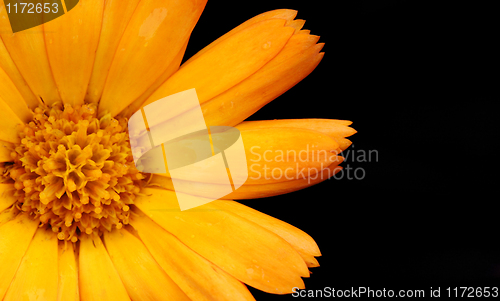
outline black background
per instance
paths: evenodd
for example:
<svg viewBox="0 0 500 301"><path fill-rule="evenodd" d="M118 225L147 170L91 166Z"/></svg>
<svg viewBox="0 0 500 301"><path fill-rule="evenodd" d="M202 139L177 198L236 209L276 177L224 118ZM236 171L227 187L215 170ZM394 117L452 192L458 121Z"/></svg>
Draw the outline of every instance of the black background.
<svg viewBox="0 0 500 301"><path fill-rule="evenodd" d="M218 37L251 17L268 10L286 8L298 10L297 18L307 20L304 28L321 37L319 42L325 43L323 60L313 73L289 91L266 106L249 119L327 118L351 120L358 133L352 137L352 155L375 150L378 155L369 162L348 159L341 165L358 171L358 179L332 179L302 191L277 197L245 201L247 205L285 221L305 231L315 239L321 250L320 267L312 268L311 278L304 279L307 289L322 289L326 286L341 289L362 286L378 289L424 289L453 286L488 286L500 284L500 249L497 245L500 226L496 206L498 202L497 149L497 128L496 124L498 95L498 34L496 9L476 2L458 2L386 1L373 0L369 1L210 1L193 33L186 53L189 57ZM292 300L293 296L274 296L250 288L257 300Z"/></svg>

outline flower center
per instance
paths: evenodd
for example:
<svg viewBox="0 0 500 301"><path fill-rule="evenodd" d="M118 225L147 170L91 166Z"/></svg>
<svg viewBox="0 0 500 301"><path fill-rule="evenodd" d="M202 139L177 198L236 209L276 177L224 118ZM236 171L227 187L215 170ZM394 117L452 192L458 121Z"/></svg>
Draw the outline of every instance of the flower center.
<svg viewBox="0 0 500 301"><path fill-rule="evenodd" d="M13 180L16 190L15 195L17 199L16 207L23 212L29 212L43 224L49 224L60 240L69 240L76 242L81 233L100 235L105 230L119 229L129 222L130 208L143 183L144 176L136 169L132 158L127 130L127 119L119 117L115 119L108 114L98 120L96 116L96 105L88 104L74 107L58 103L50 107L39 107L34 110L34 119L28 124L20 126L19 134L21 141L12 151L11 155L14 163L4 165L4 175Z"/></svg>

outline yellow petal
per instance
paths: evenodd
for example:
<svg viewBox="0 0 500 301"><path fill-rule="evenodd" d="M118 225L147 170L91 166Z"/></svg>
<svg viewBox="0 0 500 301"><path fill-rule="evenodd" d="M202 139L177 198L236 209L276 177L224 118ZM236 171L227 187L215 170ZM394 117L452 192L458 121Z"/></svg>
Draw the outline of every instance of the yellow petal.
<svg viewBox="0 0 500 301"><path fill-rule="evenodd" d="M246 286L189 248L181 242L174 236L162 228L150 219L144 216L141 212L136 212L132 217L131 225L136 229L139 236L158 263L186 294L192 300L211 300L215 301L234 300L255 300L246 287Z"/></svg>
<svg viewBox="0 0 500 301"><path fill-rule="evenodd" d="M79 267L79 283L80 297L82 301L93 300L97 301L108 300L116 300L117 301L130 300L126 290L100 238L96 237L92 238L86 235L81 235L80 240Z"/></svg>
<svg viewBox="0 0 500 301"><path fill-rule="evenodd" d="M330 136L339 143L341 150L345 150L351 143L349 140L344 138L354 135L357 131L348 126L352 124L352 121L329 119L290 119L288 120L276 120L254 121L246 121L241 123L237 126L239 130L252 129L284 128L304 128L320 132Z"/></svg>
<svg viewBox="0 0 500 301"><path fill-rule="evenodd" d="M24 100L30 108L37 107L40 101L33 93L20 73L17 67L10 56L1 38L0 39L0 67L9 77L16 87L19 92L22 96Z"/></svg>
<svg viewBox="0 0 500 301"><path fill-rule="evenodd" d="M63 102L74 105L83 104L91 74L101 29L102 18L102 14L104 6L104 0L80 0L77 6L64 15L43 25L48 56L53 75L61 96Z"/></svg>
<svg viewBox="0 0 500 301"><path fill-rule="evenodd" d="M0 97L12 110L23 122L27 123L33 119L33 113L29 109L27 105L22 96L8 75L0 68Z"/></svg>
<svg viewBox="0 0 500 301"><path fill-rule="evenodd" d="M198 52L190 58L183 64L181 68L183 68L203 54L221 42L234 34L255 24L262 21L272 19L282 19L288 21L294 19L297 14L297 10L283 9L277 9L260 14L246 21L225 34Z"/></svg>
<svg viewBox="0 0 500 301"><path fill-rule="evenodd" d="M39 223L32 220L28 214L20 214L15 218L5 223L0 226L0 298L2 301L20 264L22 259L25 254L36 231Z"/></svg>
<svg viewBox="0 0 500 301"><path fill-rule="evenodd" d="M22 120L18 117L6 103L4 100L0 98L0 140L13 143L19 143L20 141L18 134L19 126L23 124Z"/></svg>
<svg viewBox="0 0 500 301"><path fill-rule="evenodd" d="M305 254L299 252L299 253L306 263L306 265L310 268L312 267L316 267L320 266L318 261L317 260L313 255Z"/></svg>
<svg viewBox="0 0 500 301"><path fill-rule="evenodd" d="M285 240L265 229L236 215L218 209L209 203L194 209L181 212L178 208L177 199L174 192L158 189L143 189L148 196L138 197L135 202L138 208L166 230L171 233L196 252L212 262L237 279L249 285L266 292L281 294L291 293L293 287L304 288L303 282L300 276L308 277L309 273L305 264L300 256Z"/></svg>
<svg viewBox="0 0 500 301"><path fill-rule="evenodd" d="M172 1L162 0L156 1L141 1L137 7L121 39L107 77L99 107L99 115L103 115L105 111L109 111L112 116L116 115L144 93L158 78L162 76L184 45L199 18L207 0Z"/></svg>
<svg viewBox="0 0 500 301"><path fill-rule="evenodd" d="M167 69L143 94L134 101L125 109L120 114L128 118L133 114L140 109L145 100L150 97L161 84L172 74L177 71L181 63L186 49L189 41L186 41L185 45L181 49L171 63Z"/></svg>
<svg viewBox="0 0 500 301"><path fill-rule="evenodd" d="M342 167L337 165L342 162L343 158L338 156L338 162L333 163L319 172L308 176L308 177L289 181L274 183L250 185L245 184L243 185L235 191L226 196L225 196L220 199L249 199L262 198L285 194L304 189L322 182L332 177L342 169Z"/></svg>
<svg viewBox="0 0 500 301"><path fill-rule="evenodd" d="M66 241L64 242L59 242L58 271L59 271L58 298L56 298L60 301L76 301L80 300L79 296L78 281L78 266L74 250L73 243L69 243Z"/></svg>
<svg viewBox="0 0 500 301"><path fill-rule="evenodd" d="M35 300L44 301L57 301L58 279L58 240L56 235L51 229L39 228L34 236L32 241L6 294L4 301L31 301Z"/></svg>
<svg viewBox="0 0 500 301"><path fill-rule="evenodd" d="M189 300L182 290L175 284L156 262L142 242L126 230L118 230L104 233L104 241L110 257L121 278L130 297L134 300Z"/></svg>
<svg viewBox="0 0 500 301"><path fill-rule="evenodd" d="M300 33L292 36L278 55L253 74L234 86L209 100L199 98L202 103L201 107L207 125L212 126L234 126L253 114L263 106L277 97L292 87L309 74L321 61L323 54L319 52L323 45L316 43L320 37ZM198 111L176 104L176 109L168 112L164 119L170 118L159 125L163 129L174 127L184 120L194 120ZM174 114L179 114L171 119Z"/></svg>
<svg viewBox="0 0 500 301"><path fill-rule="evenodd" d="M211 204L220 209L233 213L259 225L264 228L276 234L286 240L293 248L299 252L316 256L321 256L320 250L313 238L303 231L291 225L280 220L260 212L237 202L228 200L216 200Z"/></svg>
<svg viewBox="0 0 500 301"><path fill-rule="evenodd" d="M248 179L246 184L259 184L290 181L309 177L319 172L328 166L333 163L339 163L339 159L337 155L340 152L338 144L330 137L320 132L299 128L271 128L267 129L250 129L240 130L245 148L246 157L248 168Z"/></svg>
<svg viewBox="0 0 500 301"><path fill-rule="evenodd" d="M13 195L16 190L13 184L8 184L0 183L0 212L11 206L18 199Z"/></svg>
<svg viewBox="0 0 500 301"><path fill-rule="evenodd" d="M286 20L278 19L269 19L257 23L236 33L225 39L178 71L173 75L156 91L146 100L145 105L169 95L190 89L195 87L200 104L227 90L240 82L258 70L279 53L293 33L293 27L284 27ZM191 109L188 105L178 104L172 104L172 110L165 112L165 120ZM156 124L149 124L150 128Z"/></svg>
<svg viewBox="0 0 500 301"><path fill-rule="evenodd" d="M241 131L246 157L248 177L245 183L247 185L275 183L308 178L318 173L333 163L339 164L342 160L336 155L341 152L339 146L334 139L320 132L301 128L270 128L268 129L246 129ZM228 178L214 177L209 167L195 173L179 170L176 174L176 179L203 183L208 182L222 184ZM244 179L246 171L242 170L232 174L233 178ZM163 173L159 175L169 177L169 173Z"/></svg>
<svg viewBox="0 0 500 301"><path fill-rule="evenodd" d="M11 153L13 149L13 144L5 141L0 140L0 162L12 162L13 160L11 156Z"/></svg>
<svg viewBox="0 0 500 301"><path fill-rule="evenodd" d="M290 39L287 44L279 54L272 60L255 73L231 89L213 98L202 105L202 109L207 125L221 125L234 126L249 117L265 105L288 90L302 80L314 70L321 60L324 54L319 52L324 44L316 44L319 37L305 34L295 34Z"/></svg>
<svg viewBox="0 0 500 301"><path fill-rule="evenodd" d="M19 211L16 207L12 207L10 208L0 212L0 226L12 220L18 215Z"/></svg>
<svg viewBox="0 0 500 301"><path fill-rule="evenodd" d="M16 33L12 33L6 10L4 6L4 0L0 0L0 34L4 44L17 68L37 98L42 98L45 103L50 104L56 101L60 101L60 97L52 74L47 55L42 25L38 26Z"/></svg>
<svg viewBox="0 0 500 301"><path fill-rule="evenodd" d="M293 33L298 33L304 25L305 24L305 20L298 19L296 20L291 20L286 23L286 27L287 26L291 27L295 29L295 32Z"/></svg>
<svg viewBox="0 0 500 301"><path fill-rule="evenodd" d="M329 179L343 168L337 165L342 162L343 157L338 157L338 162L333 163L318 173L306 177L288 181L263 184L244 184L235 191L225 196L220 197L220 191L224 191L224 186L220 184L182 180L176 179L175 189L171 179L163 174L153 174L149 184L171 190L199 196L232 200L235 199L249 199L262 198L285 194L296 191L301 190Z"/></svg>
<svg viewBox="0 0 500 301"><path fill-rule="evenodd" d="M87 92L86 98L87 102L97 103L101 96L109 70L119 43L135 9L140 0L131 0L125 1L115 0L105 1L102 26L100 35L100 39L97 50L92 73Z"/></svg>

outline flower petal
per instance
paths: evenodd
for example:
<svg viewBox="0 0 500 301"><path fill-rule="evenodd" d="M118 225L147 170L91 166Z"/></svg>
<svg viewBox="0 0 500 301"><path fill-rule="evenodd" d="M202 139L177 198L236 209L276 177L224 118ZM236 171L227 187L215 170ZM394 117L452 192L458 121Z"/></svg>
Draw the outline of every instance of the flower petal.
<svg viewBox="0 0 500 301"><path fill-rule="evenodd" d="M22 120L16 115L3 99L0 98L0 139L7 142L16 143L20 142L18 134L18 126L23 124Z"/></svg>
<svg viewBox="0 0 500 301"><path fill-rule="evenodd" d="M272 60L258 71L234 87L202 104L202 109L207 125L221 125L234 126L249 117L265 105L288 90L302 80L314 70L321 60L324 54L320 52L324 44L315 44L319 37L306 34L295 34L290 39L287 44L279 54Z"/></svg>
<svg viewBox="0 0 500 301"><path fill-rule="evenodd" d="M238 124L237 128L241 130L250 129L288 128L304 128L320 132L330 136L339 143L339 145L342 151L346 149L351 143L349 140L344 138L354 135L357 131L348 126L352 124L352 121L329 119L289 119L287 120L275 120L253 121L246 121Z"/></svg>
<svg viewBox="0 0 500 301"><path fill-rule="evenodd" d="M339 145L329 136L320 132L299 128L274 128L260 129L246 129L241 131L245 151L248 173L244 170L236 171L246 174L232 174L233 179L243 179L247 177L246 185L275 183L299 179L306 179L324 169L333 163L339 164L341 161L337 155L340 151ZM223 184L228 178L213 177L211 165L207 164L207 168L199 170L194 174L188 170L177 170L176 179L203 183L207 182ZM170 177L168 172L159 175ZM143 142L142 137L137 141Z"/></svg>
<svg viewBox="0 0 500 301"><path fill-rule="evenodd" d="M15 85L11 80L9 76L0 68L0 97L12 110L23 122L30 122L33 118L33 113L29 109L21 94L17 89Z"/></svg>
<svg viewBox="0 0 500 301"><path fill-rule="evenodd" d="M42 98L46 104L52 104L53 102L61 100L51 70L47 55L43 31L43 26L38 26L16 33L12 33L6 10L4 6L3 0L0 0L0 34L4 44L17 68L37 98Z"/></svg>
<svg viewBox="0 0 500 301"><path fill-rule="evenodd" d="M153 174L149 184L171 190L199 196L232 200L239 199L249 199L262 198L280 195L304 189L324 181L333 176L343 168L337 165L342 162L343 157L337 157L339 161L329 165L329 166L317 173L304 178L281 182L262 184L244 184L234 191L226 196L220 197L220 192L223 191L224 185L213 183L187 181L185 180L176 180L175 189L171 179L163 174Z"/></svg>
<svg viewBox="0 0 500 301"><path fill-rule="evenodd" d="M14 84L26 103L30 108L37 107L40 101L33 93L20 73L7 50L1 38L0 39L0 67L9 77Z"/></svg>
<svg viewBox="0 0 500 301"><path fill-rule="evenodd" d="M39 228L34 236L14 278L3 300L8 301L17 301L24 300L29 301L33 300L56 301L58 288L58 240L56 234L49 229Z"/></svg>
<svg viewBox="0 0 500 301"><path fill-rule="evenodd" d="M276 234L286 240L296 250L301 253L317 256L321 256L320 250L313 238L303 231L289 224L237 202L228 200L217 200L211 203L219 209L234 213Z"/></svg>
<svg viewBox="0 0 500 301"><path fill-rule="evenodd" d="M16 207L12 207L10 208L0 212L0 226L12 220L18 215L19 211Z"/></svg>
<svg viewBox="0 0 500 301"><path fill-rule="evenodd" d="M282 182L274 183L251 185L243 185L235 191L228 195L221 198L222 199L248 199L263 198L285 194L304 189L322 182L332 177L342 169L342 167L337 165L342 162L343 158L338 156L338 162L333 163L319 172L312 174L305 178L299 178L294 180Z"/></svg>
<svg viewBox="0 0 500 301"><path fill-rule="evenodd" d="M190 300L184 293L161 268L156 262L142 242L132 234L125 230L116 230L118 231L106 232L104 235L104 241L111 259L120 276L131 299L136 300Z"/></svg>
<svg viewBox="0 0 500 301"><path fill-rule="evenodd" d="M178 208L177 199L174 192L160 189L150 189L146 188L143 192L150 195L138 197L135 202L138 208L166 230L173 234L185 244L199 254L212 262L228 273L244 283L266 292L281 294L292 292L292 288L296 287L303 288L304 284L300 276L309 277L309 270L300 256L288 243L278 236L261 227L238 216L216 208L209 203L194 209L181 212Z"/></svg>
<svg viewBox="0 0 500 301"><path fill-rule="evenodd" d="M309 74L318 64L323 56L320 52L323 45L316 43L320 37L304 34L295 34L290 39L280 53L256 72L226 91L220 91L220 94L208 100L204 99L198 94L206 124L210 126L234 126L253 114L263 106L289 89ZM163 118L164 122L158 125L158 131L171 132L170 128L175 127L179 124L186 124L185 120L194 120L199 111L195 109L191 109L186 105L175 104L177 111L172 110ZM146 134L143 139L149 139ZM153 128L154 123L148 125ZM212 86L217 88L217 83ZM126 111L131 114L134 112Z"/></svg>
<svg viewBox="0 0 500 301"><path fill-rule="evenodd" d="M188 44L187 40L185 44L181 49L171 63L167 69L144 93L130 104L127 108L123 110L120 114L126 117L130 117L133 114L140 109L145 100L150 97L161 84L167 80L170 75L177 71L181 63L186 49Z"/></svg>
<svg viewBox="0 0 500 301"><path fill-rule="evenodd" d="M317 260L313 255L305 254L299 252L299 253L306 263L306 264L309 268L312 267L316 267L320 266L318 261Z"/></svg>
<svg viewBox="0 0 500 301"><path fill-rule="evenodd" d="M13 160L11 156L11 153L13 148L13 144L5 141L0 140L0 162L12 162Z"/></svg>
<svg viewBox="0 0 500 301"><path fill-rule="evenodd" d="M206 4L206 0L174 1L159 0L155 1L141 1L137 7L121 40L109 71L99 107L100 117L106 110L110 112L113 117L139 97L153 85L159 77L164 77L164 71L175 72L169 66L177 55L189 37Z"/></svg>
<svg viewBox="0 0 500 301"><path fill-rule="evenodd" d="M69 243L67 241L63 242L59 242L59 253L58 260L59 262L58 267L59 275L58 296L58 300L71 301L76 301L80 300L79 294L78 283L78 266L74 250L73 243Z"/></svg>
<svg viewBox="0 0 500 301"><path fill-rule="evenodd" d="M112 300L121 301L130 299L124 286L100 238L96 236L92 238L86 235L80 235L80 242L79 265L79 281L80 297L82 301L93 300L97 301L108 300Z"/></svg>
<svg viewBox="0 0 500 301"><path fill-rule="evenodd" d="M13 184L8 184L0 183L0 212L1 212L12 205L17 199L18 198L14 196L14 193L16 189Z"/></svg>
<svg viewBox="0 0 500 301"><path fill-rule="evenodd" d="M102 27L100 35L100 39L97 50L92 73L87 92L86 102L97 103L101 97L105 82L117 48L125 30L140 0L132 0L126 1L112 0L105 2L103 17Z"/></svg>
<svg viewBox="0 0 500 301"><path fill-rule="evenodd" d="M26 252L38 227L37 227L39 223L32 220L28 214L19 214L16 218L8 221L0 226L0 298L2 301L20 264L22 259Z"/></svg>
<svg viewBox="0 0 500 301"><path fill-rule="evenodd" d="M302 178L306 178L317 173L333 163L340 163L339 159L337 155L340 151L338 145L331 137L319 132L301 128L267 128L253 129L240 130L245 147L246 157L248 168L248 180L244 183L249 184L260 184L278 182L283 182Z"/></svg>
<svg viewBox="0 0 500 301"><path fill-rule="evenodd" d="M77 6L68 13L43 25L48 56L53 75L61 97L63 102L74 105L83 104L91 74L101 29L103 6L104 8L104 0L80 0Z"/></svg>
<svg viewBox="0 0 500 301"><path fill-rule="evenodd" d="M216 301L231 300L255 300L246 287L246 286L186 246L175 237L138 211L132 217L131 225L136 229L139 236L153 256L156 261L188 296L193 300L212 300Z"/></svg>
<svg viewBox="0 0 500 301"><path fill-rule="evenodd" d="M212 98L237 84L258 70L279 53L295 30L290 27L285 27L286 20L278 19L269 19L257 23L236 33L225 39L181 69L174 74L144 102L143 106L167 96L190 89L195 87L200 104ZM169 119L191 109L188 105L172 104L172 110L166 113L164 120ZM149 124L150 128L156 124Z"/></svg>
<svg viewBox="0 0 500 301"><path fill-rule="evenodd" d="M262 13L246 21L225 34L198 52L186 61L180 68L183 68L203 54L224 40L238 32L251 26L262 21L272 19L282 19L288 21L294 19L297 14L297 10L283 9L274 10Z"/></svg>

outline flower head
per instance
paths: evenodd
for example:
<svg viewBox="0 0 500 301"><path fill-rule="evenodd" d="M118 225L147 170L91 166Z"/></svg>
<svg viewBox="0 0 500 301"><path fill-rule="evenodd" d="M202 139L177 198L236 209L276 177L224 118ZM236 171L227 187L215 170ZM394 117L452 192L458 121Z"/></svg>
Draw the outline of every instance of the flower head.
<svg viewBox="0 0 500 301"><path fill-rule="evenodd" d="M243 121L249 116L296 84L313 70L323 57L317 37L302 29L304 20L294 20L296 12L284 9L267 12L250 19L207 46L180 66L189 37L207 1L124 1L80 0L76 7L54 20L21 32L10 33L5 2L0 5L0 300L253 300L245 284L270 293L291 293L294 287L304 287L302 277L309 277L308 267L318 266L319 248L311 237L295 227L238 203L235 199L261 198L296 191L326 180L340 170L341 152L351 144L347 137L355 133L348 121L316 119L260 121ZM209 179L185 178L174 190L170 174L142 174L134 164L128 132L128 118L139 109L159 99L195 87L207 125L234 126L240 130L248 160L249 179L238 189L224 198L187 211L180 211L176 201L179 194L196 200L218 189L218 183ZM173 126L181 118L190 118L191 108L179 104L166 114L164 123L150 126Z"/></svg>

